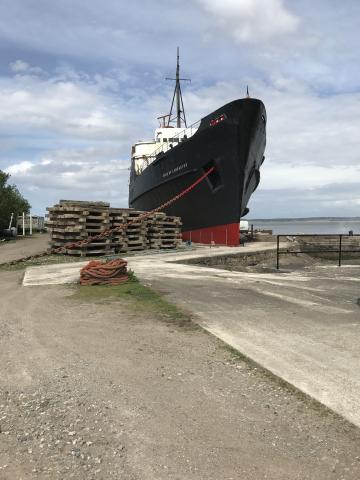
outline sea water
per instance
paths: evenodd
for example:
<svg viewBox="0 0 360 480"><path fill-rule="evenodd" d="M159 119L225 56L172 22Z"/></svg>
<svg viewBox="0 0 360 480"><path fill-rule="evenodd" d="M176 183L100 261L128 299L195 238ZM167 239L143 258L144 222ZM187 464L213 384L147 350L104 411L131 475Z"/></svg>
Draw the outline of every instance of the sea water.
<svg viewBox="0 0 360 480"><path fill-rule="evenodd" d="M360 217L358 218L353 218L331 219L317 218L305 219L255 219L248 219L249 227L252 223L255 229L273 230L273 234L286 234L290 235L301 234L348 234L350 230L355 234L360 234Z"/></svg>

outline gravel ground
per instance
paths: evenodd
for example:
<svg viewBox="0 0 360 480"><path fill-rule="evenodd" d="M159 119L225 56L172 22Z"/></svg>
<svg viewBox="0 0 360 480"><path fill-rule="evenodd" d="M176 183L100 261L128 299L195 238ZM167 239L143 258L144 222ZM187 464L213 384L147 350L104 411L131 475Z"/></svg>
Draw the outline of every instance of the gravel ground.
<svg viewBox="0 0 360 480"><path fill-rule="evenodd" d="M2 367L0 381L0 480L41 479L172 479L183 480L336 479L360 479L360 435L358 429L285 385L232 352L216 339L191 325L180 326L167 314L141 308L136 299L125 301L78 295L79 287L21 287L22 271L4 271L0 272L0 360Z"/></svg>
<svg viewBox="0 0 360 480"><path fill-rule="evenodd" d="M31 236L25 238L19 237L15 240L4 242L0 242L0 265L4 263L16 260L24 257L30 255L34 255L42 252L47 250L49 241L49 235L46 233L38 233Z"/></svg>

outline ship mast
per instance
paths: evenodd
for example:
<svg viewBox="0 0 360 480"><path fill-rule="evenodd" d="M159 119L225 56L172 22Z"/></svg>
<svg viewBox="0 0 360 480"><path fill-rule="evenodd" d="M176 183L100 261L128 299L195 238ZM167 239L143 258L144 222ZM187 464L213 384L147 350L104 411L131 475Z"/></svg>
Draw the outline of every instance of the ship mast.
<svg viewBox="0 0 360 480"><path fill-rule="evenodd" d="M169 127L171 122L176 122L177 128L182 128L182 121L185 127L187 127L186 117L185 112L182 95L180 81L191 81L190 79L184 78L180 78L179 50L179 47L177 47L177 57L176 78L172 78L166 77L166 80L171 80L175 81L175 85L174 92L171 105L170 113L168 116L168 121L167 126ZM176 115L174 112L173 114L175 98L176 100Z"/></svg>

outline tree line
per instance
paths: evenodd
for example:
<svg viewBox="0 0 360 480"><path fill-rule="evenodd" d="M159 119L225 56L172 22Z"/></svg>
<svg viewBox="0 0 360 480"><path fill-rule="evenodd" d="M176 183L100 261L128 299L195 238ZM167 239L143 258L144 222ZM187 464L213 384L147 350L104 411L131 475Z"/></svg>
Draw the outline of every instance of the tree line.
<svg viewBox="0 0 360 480"><path fill-rule="evenodd" d="M10 176L11 175L0 170L0 233L5 229L9 227L10 217L11 219L11 213L14 213L14 222L16 222L18 216L24 212L28 214L31 208L29 203L20 193L16 186L8 183ZM16 223L11 224L16 226Z"/></svg>

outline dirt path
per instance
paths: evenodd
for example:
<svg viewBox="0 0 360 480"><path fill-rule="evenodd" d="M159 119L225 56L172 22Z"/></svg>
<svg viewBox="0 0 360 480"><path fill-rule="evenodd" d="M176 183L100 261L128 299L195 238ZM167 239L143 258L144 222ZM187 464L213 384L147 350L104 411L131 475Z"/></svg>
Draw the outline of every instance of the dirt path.
<svg viewBox="0 0 360 480"><path fill-rule="evenodd" d="M110 479L153 480L170 479L187 480L334 479L360 479L359 430L283 386L278 381L233 355L216 339L200 330L174 323L172 310L157 312L153 305L147 314L140 300L111 300L94 293L94 297L77 293L80 287L20 287L22 271L0 271L0 365L0 480L37 479Z"/></svg>
<svg viewBox="0 0 360 480"><path fill-rule="evenodd" d="M6 242L0 242L0 265L11 261L19 259L26 256L37 254L42 252L48 248L49 236L46 232L42 234L36 234L30 237L23 238L19 237L15 240L13 240Z"/></svg>

